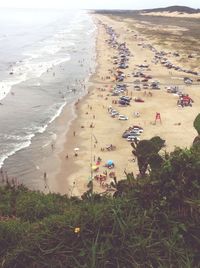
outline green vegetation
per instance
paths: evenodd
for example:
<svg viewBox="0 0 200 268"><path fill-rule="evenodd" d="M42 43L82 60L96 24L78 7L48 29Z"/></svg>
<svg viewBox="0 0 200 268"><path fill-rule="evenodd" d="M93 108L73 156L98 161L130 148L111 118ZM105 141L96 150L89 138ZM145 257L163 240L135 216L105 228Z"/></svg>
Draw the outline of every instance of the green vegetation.
<svg viewBox="0 0 200 268"><path fill-rule="evenodd" d="M152 169L154 168L158 168L161 166L162 160L158 153L164 146L165 141L160 138L161 137L156 136L149 140L143 140L138 142L136 139L131 145L133 147L133 151L132 152L135 157L137 157L138 164L139 170L141 177L144 177L148 167L149 165Z"/></svg>
<svg viewBox="0 0 200 268"><path fill-rule="evenodd" d="M199 113L197 117L196 116L193 126L194 124L194 127L199 135L200 135L200 115Z"/></svg>
<svg viewBox="0 0 200 268"><path fill-rule="evenodd" d="M132 173L127 175L127 179L119 181L115 178L111 185L115 191L113 198L106 193L102 195L93 193L93 186L91 181L88 186L88 191L82 196L82 200L74 197L69 198L58 194L46 194L31 191L22 186L16 186L9 184L0 188L0 266L8 268L56 267L79 268L105 268L160 267L193 268L200 267L200 145L196 144L189 149L176 148L173 152L162 155L158 153L165 143L161 138L155 137L145 141L147 150L145 152L144 141L132 145L134 153L138 159L146 156L148 161L144 163L145 168L139 178L135 178Z"/></svg>
<svg viewBox="0 0 200 268"><path fill-rule="evenodd" d="M196 136L193 142L193 145L200 144L200 115L199 113L195 119L194 124L193 122L194 127L196 130L198 134L198 136Z"/></svg>

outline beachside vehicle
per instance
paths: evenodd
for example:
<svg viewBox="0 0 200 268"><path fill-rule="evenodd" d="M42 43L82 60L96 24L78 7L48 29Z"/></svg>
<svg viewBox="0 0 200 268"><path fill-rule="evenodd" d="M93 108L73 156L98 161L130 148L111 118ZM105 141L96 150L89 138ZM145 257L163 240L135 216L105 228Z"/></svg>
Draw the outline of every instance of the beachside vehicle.
<svg viewBox="0 0 200 268"><path fill-rule="evenodd" d="M125 132L122 134L122 138L128 138L129 135L130 137L130 132Z"/></svg>
<svg viewBox="0 0 200 268"><path fill-rule="evenodd" d="M129 135L140 136L141 133L139 131L135 130L131 130L129 133L131 134Z"/></svg>
<svg viewBox="0 0 200 268"><path fill-rule="evenodd" d="M150 66L147 64L141 64L137 66L140 68L148 68Z"/></svg>
<svg viewBox="0 0 200 268"><path fill-rule="evenodd" d="M121 120L128 120L128 117L124 115L119 115L118 119Z"/></svg>
<svg viewBox="0 0 200 268"><path fill-rule="evenodd" d="M143 130L143 128L142 127L137 125L133 125L132 128L133 129L139 129Z"/></svg>
<svg viewBox="0 0 200 268"><path fill-rule="evenodd" d="M124 79L125 78L121 76L117 78L117 81L122 82Z"/></svg>
<svg viewBox="0 0 200 268"><path fill-rule="evenodd" d="M126 84L118 84L114 87L117 89L122 90L126 90L127 86Z"/></svg>
<svg viewBox="0 0 200 268"><path fill-rule="evenodd" d="M128 138L130 136L135 136L136 137L140 136L140 133L139 132L129 131L125 131L122 136L122 138Z"/></svg>
<svg viewBox="0 0 200 268"><path fill-rule="evenodd" d="M124 100L130 102L132 98L127 96L123 96L119 98L122 100Z"/></svg>
<svg viewBox="0 0 200 268"><path fill-rule="evenodd" d="M127 141L136 141L134 140L140 141L140 138L135 136L128 136L127 139Z"/></svg>
<svg viewBox="0 0 200 268"><path fill-rule="evenodd" d="M141 89L141 87L137 85L135 87L134 85L134 89L137 91L140 91Z"/></svg>
<svg viewBox="0 0 200 268"><path fill-rule="evenodd" d="M150 87L155 90L159 90L161 88L157 85L153 86Z"/></svg>
<svg viewBox="0 0 200 268"><path fill-rule="evenodd" d="M117 112L112 112L111 115L111 117L116 117L114 116L119 115L119 112L115 111Z"/></svg>
<svg viewBox="0 0 200 268"><path fill-rule="evenodd" d="M121 104L126 104L129 105L130 103L130 101L122 98L121 100L120 98L118 102ZM123 102L124 102L125 103L123 103Z"/></svg>
<svg viewBox="0 0 200 268"><path fill-rule="evenodd" d="M110 114L117 112L115 109L111 109L110 112Z"/></svg>
<svg viewBox="0 0 200 268"><path fill-rule="evenodd" d="M142 80L140 81L142 82L148 82L148 79L146 78Z"/></svg>
<svg viewBox="0 0 200 268"><path fill-rule="evenodd" d="M122 69L124 69L128 68L128 65L124 64L120 64L118 67Z"/></svg>
<svg viewBox="0 0 200 268"><path fill-rule="evenodd" d="M186 77L184 77L184 83L187 84L192 84L193 82L194 81L190 78Z"/></svg>
<svg viewBox="0 0 200 268"><path fill-rule="evenodd" d="M133 128L132 130L139 133L143 133L143 129L141 128Z"/></svg>
<svg viewBox="0 0 200 268"><path fill-rule="evenodd" d="M138 97L139 98L135 98L134 101L137 102L144 102L144 100Z"/></svg>
<svg viewBox="0 0 200 268"><path fill-rule="evenodd" d="M118 103L123 106L125 106L130 105L129 101L121 100L119 100Z"/></svg>

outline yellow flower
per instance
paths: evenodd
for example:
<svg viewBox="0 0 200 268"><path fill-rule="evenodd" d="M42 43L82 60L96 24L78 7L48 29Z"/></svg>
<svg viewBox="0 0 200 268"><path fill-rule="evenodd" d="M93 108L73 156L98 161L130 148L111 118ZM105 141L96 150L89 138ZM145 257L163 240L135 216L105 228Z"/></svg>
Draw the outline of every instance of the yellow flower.
<svg viewBox="0 0 200 268"><path fill-rule="evenodd" d="M74 230L74 233L80 233L80 227L76 227Z"/></svg>

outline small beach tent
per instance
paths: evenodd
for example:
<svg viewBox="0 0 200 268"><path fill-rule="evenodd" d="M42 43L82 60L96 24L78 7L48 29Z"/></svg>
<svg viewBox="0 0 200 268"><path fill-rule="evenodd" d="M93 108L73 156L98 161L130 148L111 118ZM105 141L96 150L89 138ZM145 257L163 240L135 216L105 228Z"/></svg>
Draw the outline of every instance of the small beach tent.
<svg viewBox="0 0 200 268"><path fill-rule="evenodd" d="M109 166L115 165L114 164L113 160L108 160L107 163L108 167Z"/></svg>

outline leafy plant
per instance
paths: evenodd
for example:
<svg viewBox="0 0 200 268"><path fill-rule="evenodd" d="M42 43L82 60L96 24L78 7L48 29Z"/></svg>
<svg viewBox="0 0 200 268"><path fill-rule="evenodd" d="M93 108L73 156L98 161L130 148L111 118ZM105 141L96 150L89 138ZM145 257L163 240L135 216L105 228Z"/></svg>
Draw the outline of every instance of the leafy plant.
<svg viewBox="0 0 200 268"><path fill-rule="evenodd" d="M149 164L152 169L154 168L157 168L161 166L162 160L158 153L164 146L165 141L160 138L161 137L156 136L149 140L134 141L131 145L133 149L132 153L137 159L140 175L142 177L144 177L148 167ZM154 161L157 160L159 161Z"/></svg>
<svg viewBox="0 0 200 268"><path fill-rule="evenodd" d="M194 121L193 125L196 130L199 136L200 134L200 114L198 114Z"/></svg>

